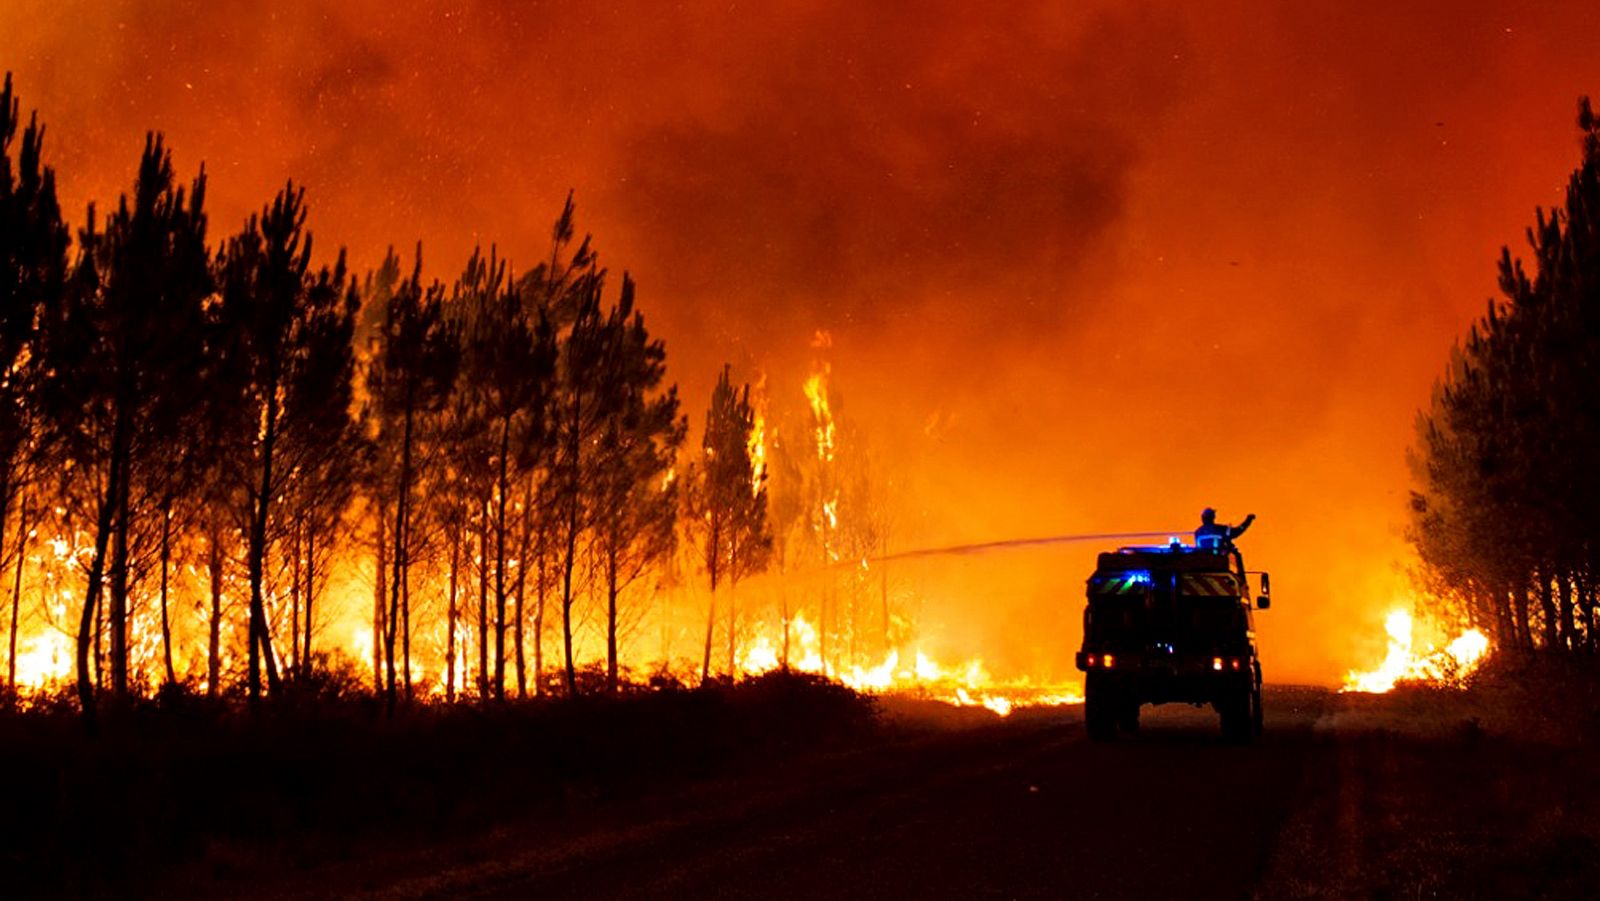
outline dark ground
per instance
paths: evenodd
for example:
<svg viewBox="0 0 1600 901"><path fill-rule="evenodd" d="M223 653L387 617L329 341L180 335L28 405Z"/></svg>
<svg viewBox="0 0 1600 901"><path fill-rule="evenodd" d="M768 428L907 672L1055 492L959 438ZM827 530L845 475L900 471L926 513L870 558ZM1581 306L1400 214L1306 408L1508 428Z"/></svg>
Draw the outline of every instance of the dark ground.
<svg viewBox="0 0 1600 901"><path fill-rule="evenodd" d="M1224 744L1210 711L1148 707L1140 735L1107 747L1085 741L1079 708L1020 712L1008 720L890 705L888 734L837 742L835 749L787 756L769 766L625 798L573 798L558 815L536 815L487 835L463 836L270 877L203 874L172 886L177 893L214 895L529 898L1185 898L1422 898L1593 897L1600 883L1600 774L1593 744L1557 734L1527 734L1501 728L1503 710L1486 710L1481 699L1440 692L1407 692L1381 697L1338 696L1317 688L1270 688L1266 736L1250 747Z"/></svg>

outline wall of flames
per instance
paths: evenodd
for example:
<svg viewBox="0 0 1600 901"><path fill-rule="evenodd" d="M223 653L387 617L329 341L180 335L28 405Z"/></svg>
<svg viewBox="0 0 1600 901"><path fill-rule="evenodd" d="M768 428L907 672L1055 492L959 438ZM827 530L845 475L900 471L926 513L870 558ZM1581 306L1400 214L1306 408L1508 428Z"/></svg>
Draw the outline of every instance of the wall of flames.
<svg viewBox="0 0 1600 901"><path fill-rule="evenodd" d="M821 362L792 395L806 439L800 444L819 474L803 522L822 561L750 578L738 587L741 608L732 667L715 657L715 677L749 677L784 668L825 675L864 692L908 694L1007 715L1018 705L1060 705L1082 700L1076 680L1038 681L1024 673L997 677L976 654L942 658L923 644L915 576L892 581L865 556L844 566L846 546L838 539L842 516L862 513L842 506L840 434L831 399L828 366ZM62 690L75 679L75 634L92 542L84 532L46 536L30 531L14 596L0 619L9 632L13 603L16 610L15 688L24 695ZM638 682L651 675L669 675L690 684L699 678L695 654L707 597L692 572L685 579L656 581L627 599L622 640L625 670ZM372 565L356 542L345 542L318 608L315 651L320 661L375 685L371 615ZM198 566L179 564L172 574L169 610L177 678L200 691L207 690L208 574ZM446 695L447 630L435 574L422 564L415 574L411 672L416 692L427 699ZM149 577L130 586L130 670L136 685L149 692L165 678L159 601ZM227 685L243 663L241 623L248 586L235 564L225 575L219 661ZM756 491L772 484L770 458L775 432L764 375L753 390L756 414L749 444ZM464 698L476 692L477 632L468 603L456 635L454 686ZM606 648L593 603L578 606L574 652L580 667L601 666ZM288 665L288 599L267 579L266 600L281 666ZM559 652L557 627L546 620L544 677L552 679ZM866 613L861 597L872 586L882 587L882 614ZM835 646L830 650L817 618L831 616ZM876 646L864 636L870 627L884 638Z"/></svg>
<svg viewBox="0 0 1600 901"><path fill-rule="evenodd" d="M1347 692L1386 693L1403 683L1460 686L1477 670L1490 653L1490 642L1483 632L1474 628L1464 630L1441 646L1431 645L1420 647L1417 638L1419 626L1408 609L1394 609L1386 617L1387 652L1383 660L1374 670L1352 671L1346 676L1342 690Z"/></svg>
<svg viewBox="0 0 1600 901"><path fill-rule="evenodd" d="M721 665L719 676L748 677L784 668L827 676L864 692L912 694L961 706L982 706L1004 717L1019 705L1057 705L1081 702L1081 683L1076 680L1037 681L1023 673L997 679L978 655L942 661L927 650L915 616L917 586L914 577L898 588L891 613L885 580L883 646L873 655L852 639L848 652L829 652L817 623L825 598L870 585L878 575L870 558L839 567L843 554L832 538L840 527L840 478L820 478L806 520L825 565L763 575L746 582L733 670ZM87 534L42 536L32 529L16 583L15 687L23 693L48 692L74 679L74 632L84 570L92 549ZM1347 673L1341 690L1381 694L1403 683L1463 684L1490 652L1488 639L1480 630L1468 629L1441 644L1424 644L1417 636L1421 629L1409 609L1396 608L1385 618L1386 654L1374 669ZM705 596L692 584L658 587L633 603L625 648L630 659L649 661L632 669L635 676L663 672L691 682L696 676L694 652ZM319 627L319 653L369 680L374 680L369 576L360 557L347 549L332 580ZM204 573L194 566L180 566L174 577L171 608L178 676L204 691L207 670L203 652L210 608L202 602ZM840 433L830 397L830 368L819 363L799 387L806 438L804 450L824 474L839 463ZM143 583L133 597L130 629L133 670L144 687L159 684L162 652L158 602ZM412 669L417 690L426 698L445 695L445 625L423 605L417 620ZM769 399L763 375L754 392L756 414L749 445L754 471L753 491L768 486L772 477ZM238 661L240 607L248 588L236 572L227 574L221 648L223 673L230 673ZM475 629L463 621L457 635L455 685L467 696L474 690ZM581 615L575 651L583 666L603 661L604 645L596 624ZM283 627L285 599L268 595L275 626ZM547 645L546 661L554 660L556 648ZM1063 654L1072 639L1062 635Z"/></svg>

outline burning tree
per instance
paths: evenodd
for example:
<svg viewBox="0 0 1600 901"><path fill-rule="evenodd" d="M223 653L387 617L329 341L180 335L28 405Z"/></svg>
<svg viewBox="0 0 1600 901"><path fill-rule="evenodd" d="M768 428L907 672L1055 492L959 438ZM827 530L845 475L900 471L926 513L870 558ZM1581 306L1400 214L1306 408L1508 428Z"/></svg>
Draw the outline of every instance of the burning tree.
<svg viewBox="0 0 1600 901"><path fill-rule="evenodd" d="M351 341L358 301L341 256L334 267L311 270L312 237L304 228L303 190L290 185L226 244L219 261L221 303L218 312L218 375L214 378L218 425L232 438L223 449L226 472L239 484L246 507L249 591L248 688L252 701L260 696L263 663L269 690L277 690L280 678L272 642L264 587L271 548L277 538L289 538L294 569L290 659L299 662L309 653L317 568L316 531L331 527L347 493L351 457L358 438L350 412L353 363ZM305 604L304 651L300 628L302 596Z"/></svg>
<svg viewBox="0 0 1600 901"><path fill-rule="evenodd" d="M132 201L125 197L102 231L97 228L92 207L80 240L81 256L68 288L47 301L41 318L43 374L41 403L54 440L71 467L62 490L93 522L94 543L78 637L78 686L85 715L92 715L94 692L88 664L104 585L109 592L110 661L113 693L128 692L128 604L134 524L147 521L154 503L171 496L170 483L192 452L187 437L203 423L203 366L204 306L213 285L205 234L203 173L187 190L175 185L171 157L158 136L150 135L146 142Z"/></svg>
<svg viewBox="0 0 1600 901"><path fill-rule="evenodd" d="M474 555L479 573L476 610L478 662L477 685L479 700L489 699L488 629L489 625L488 500L494 480L493 441L482 396L466 378L457 383L443 412L442 440L450 449L434 474L432 490L434 512L449 548L446 566L446 622L444 646L445 695L448 702L456 699L458 669L466 689L465 644L461 638L465 610L461 599L471 594L471 574ZM476 251L454 286L445 312L452 332L463 337L470 355L472 339L481 329L476 320L487 304L484 295L499 288L504 275L500 264L484 261ZM482 367L469 360L465 368L470 372ZM486 286L492 269L496 284ZM477 554L472 553L473 538L477 539Z"/></svg>
<svg viewBox="0 0 1600 901"><path fill-rule="evenodd" d="M524 640L532 600L533 682L541 690L546 602L560 596L566 691L577 693L579 666L603 660L606 687L617 691L629 670L628 639L672 570L681 524L712 586L700 678L709 679L717 628L725 629L728 673L752 668L739 643L759 625L752 602L735 603L737 585L772 564L826 570L820 633L806 622L806 668L855 668L867 611L864 560L882 543L856 435L835 415L825 370L807 385L802 427L775 427L725 366L712 399L702 448L682 479L675 464L687 430L662 341L647 329L629 276L612 296L588 238L575 242L571 196L556 221L548 259L517 278L495 250L474 254L451 289L424 280L420 258L407 274L393 252L357 287L340 256L317 268L302 193L291 182L214 253L206 245L203 178L179 188L163 142L150 136L135 189L101 229L91 214L71 268L67 238L39 152L42 130L28 126L15 165L9 152L20 126L9 85L4 92L0 240L0 565L11 535L52 528L37 583L39 618L55 624L68 615L61 588L83 593L75 630L80 697L88 711L102 680L118 695L151 688L158 661L167 684L203 679L215 695L237 674L253 701L312 674L318 630L339 620L354 570L337 554L348 530L371 538L372 631L340 620L339 649L370 656L375 688L392 706L420 690L456 698L462 658L476 649L479 699L504 698L509 664L526 692ZM10 671L19 637L49 652L24 652L32 685L65 675L62 644L17 635L25 578L20 564L12 578ZM31 486L25 517L15 510L33 458L60 483ZM772 641L762 635L759 667L777 665ZM769 467L783 485L769 512ZM849 578L847 606L833 596L842 578Z"/></svg>
<svg viewBox="0 0 1600 901"><path fill-rule="evenodd" d="M522 594L517 592L514 620L508 624L507 538L513 523L507 518L510 500L516 487L530 481L533 465L545 455L547 405L552 394L556 347L553 330L543 309L533 304L507 280L505 263L496 262L493 253L487 262L475 254L457 291L472 305L465 343L465 371L460 392L472 394L489 444L492 478L485 508L493 535L494 673L489 687L496 699L504 700L507 626L515 624L518 691L525 694L522 648ZM480 667L486 651L484 638L487 611L480 606ZM522 494L522 504L529 507L538 501L531 488ZM527 564L525 555L517 556L519 571ZM488 555L483 553L483 566L490 567ZM469 437L463 429L455 433L458 438Z"/></svg>
<svg viewBox="0 0 1600 901"><path fill-rule="evenodd" d="M751 458L751 439L755 421L748 384L736 390L731 383L731 367L725 366L711 395L700 457L690 475L690 523L700 534L704 567L709 579L710 594L701 681L709 680L712 645L717 618L718 589L726 581L729 591L726 625L728 641L728 672L731 678L737 671L737 606L733 593L741 579L765 571L771 561L773 540L767 517L767 493L765 473L756 471Z"/></svg>
<svg viewBox="0 0 1600 901"><path fill-rule="evenodd" d="M11 75L7 74L0 92L0 374L0 517L0 546L4 545L9 513L30 479L28 463L35 449L37 429L32 396L40 373L36 325L41 308L65 292L69 236L56 199L54 171L42 163L44 127L31 115L14 159L12 152L20 120L20 104L13 92ZM25 501L18 522L18 542L12 553L16 561L16 588L13 592L8 627L7 690L15 693L17 643L21 580L29 523Z"/></svg>
<svg viewBox="0 0 1600 901"><path fill-rule="evenodd" d="M460 360L459 341L443 314L444 288L437 283L422 286L420 246L413 274L388 297L378 353L368 374L368 390L376 409L377 441L383 468L389 475L386 486L380 476L377 509L384 512L392 506L392 520L388 525L388 596L384 617L383 644L387 701L392 710L397 696L395 651L397 639L401 646L403 679L408 699L413 691L410 652L411 641L409 574L417 537L414 489L417 481L419 426L426 415L442 409L455 382Z"/></svg>
<svg viewBox="0 0 1600 901"><path fill-rule="evenodd" d="M558 367L558 395L550 414L555 441L550 458L550 474L561 591L564 680L568 697L578 693L574 645L573 611L578 595L574 581L592 527L596 508L598 448L607 413L607 399L601 391L608 354L607 321L602 305L605 275L586 237L562 266L561 258L574 235L574 204L570 196L553 230L552 266L543 272L542 286L563 324Z"/></svg>
<svg viewBox="0 0 1600 901"><path fill-rule="evenodd" d="M670 555L674 544L678 484L670 472L687 427L679 417L676 385L660 390L665 376L665 346L660 340L651 338L634 303L634 283L625 275L618 304L608 315L605 330L609 345L609 364L603 371L599 454L596 467L595 541L605 572L606 600L607 688L614 693L618 685L618 600L622 591L654 565Z"/></svg>
<svg viewBox="0 0 1600 901"><path fill-rule="evenodd" d="M885 529L885 509L864 439L852 421L843 415L829 364L820 361L801 387L806 403L802 441L781 441L777 465L796 486L784 491L781 505L796 550L815 560L819 578L817 602L818 652L824 671L839 673L859 662L864 624L871 619L865 612L873 574L868 559L881 552ZM879 574L881 635L886 652L890 643L886 578ZM827 333L819 333L812 346L823 351L832 343Z"/></svg>

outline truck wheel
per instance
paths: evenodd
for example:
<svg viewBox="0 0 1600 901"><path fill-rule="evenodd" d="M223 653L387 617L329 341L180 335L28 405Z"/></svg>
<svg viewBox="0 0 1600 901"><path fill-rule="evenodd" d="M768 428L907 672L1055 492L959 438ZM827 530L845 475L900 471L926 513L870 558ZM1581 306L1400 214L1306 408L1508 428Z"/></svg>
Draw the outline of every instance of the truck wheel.
<svg viewBox="0 0 1600 901"><path fill-rule="evenodd" d="M1256 683L1251 693L1252 701L1252 728L1253 736L1258 737L1264 733L1264 709L1262 701L1262 693L1260 684Z"/></svg>
<svg viewBox="0 0 1600 901"><path fill-rule="evenodd" d="M1254 733L1252 706L1252 692L1248 687L1231 692L1215 704L1219 713L1223 735L1227 741L1241 743L1249 741Z"/></svg>
<svg viewBox="0 0 1600 901"><path fill-rule="evenodd" d="M1091 741L1100 742L1113 741L1116 735L1116 717L1115 696L1103 687L1096 685L1092 678L1086 682L1084 712L1086 730Z"/></svg>
<svg viewBox="0 0 1600 901"><path fill-rule="evenodd" d="M1124 702L1118 724L1121 731L1130 735L1137 733L1140 719L1140 704L1131 699Z"/></svg>

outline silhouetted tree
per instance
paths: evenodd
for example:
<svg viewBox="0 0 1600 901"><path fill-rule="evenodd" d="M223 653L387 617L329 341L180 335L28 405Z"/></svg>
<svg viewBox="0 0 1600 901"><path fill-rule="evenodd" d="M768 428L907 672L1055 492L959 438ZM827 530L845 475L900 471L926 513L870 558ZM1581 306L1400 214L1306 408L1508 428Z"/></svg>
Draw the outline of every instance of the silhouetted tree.
<svg viewBox="0 0 1600 901"><path fill-rule="evenodd" d="M593 524L596 446L606 412L599 391L607 354L605 319L600 305L604 274L595 266L580 276L574 288L577 298L573 322L561 350L560 391L552 416L557 442L552 483L562 516L559 524L562 586L562 621L566 687L569 697L577 693L573 640L574 575L580 559L581 542Z"/></svg>
<svg viewBox="0 0 1600 901"><path fill-rule="evenodd" d="M1489 629L1501 647L1549 651L1596 647L1600 624L1595 621L1594 581L1600 557L1600 532L1590 512L1600 503L1600 477L1587 462L1586 451L1600 443L1600 167L1600 126L1586 98L1580 104L1578 123L1582 136L1582 162L1570 179L1562 209L1538 212L1528 235L1533 271L1505 248L1499 261L1501 301L1491 301L1485 316L1473 326L1418 424L1418 440L1410 458L1418 487L1412 497L1411 539L1422 557L1424 582L1447 613Z"/></svg>
<svg viewBox="0 0 1600 901"><path fill-rule="evenodd" d="M174 475L173 459L182 455L188 426L199 410L197 380L204 333L203 304L213 289L203 214L204 174L197 177L188 191L175 185L170 155L157 135L148 136L132 200L125 196L103 231L97 228L92 207L80 238L81 256L70 286L41 316L44 369L42 405L62 454L72 465L68 488L87 501L95 537L78 640L79 695L86 715L92 715L93 693L88 660L104 579L110 600L108 618L113 692L124 695L128 677L127 606L132 522L149 511L150 500L166 496L165 483Z"/></svg>
<svg viewBox="0 0 1600 901"><path fill-rule="evenodd" d="M421 283L421 255L419 246L414 273L390 295L382 332L380 352L368 374L368 391L377 401L379 417L378 440L395 466L391 501L394 509L390 536L391 564L385 640L387 674L386 693L391 710L396 702L395 644L398 636L402 645L406 690L410 693L409 565L413 544L413 493L418 421L423 415L438 411L448 399L460 362L459 341L443 314L444 288L436 283L425 287Z"/></svg>
<svg viewBox="0 0 1600 901"><path fill-rule="evenodd" d="M312 236L304 228L303 190L290 185L227 243L219 262L225 340L222 353L239 380L242 405L234 447L248 505L249 659L247 678L250 699L259 699L263 661L270 690L276 691L280 680L265 603L264 581L274 535L297 536L282 519L303 519L303 509L280 517L277 506L292 497L327 517L326 483L312 483L317 476L345 476L337 464L356 450L350 412L351 344L357 300L341 255L333 268L311 271ZM292 618L291 641L298 647L298 616ZM297 539L291 552L300 561Z"/></svg>
<svg viewBox="0 0 1600 901"><path fill-rule="evenodd" d="M692 523L700 534L705 568L711 589L701 681L709 680L711 653L717 615L718 590L724 582L730 587L727 619L730 653L729 676L735 675L737 615L731 592L741 579L764 571L770 562L773 541L767 518L767 491L764 478L758 477L751 462L749 443L755 419L747 385L740 389L732 387L731 367L725 366L711 395L700 457L692 470L690 496Z"/></svg>
<svg viewBox="0 0 1600 901"><path fill-rule="evenodd" d="M9 72L0 91L0 545L4 544L5 526L14 502L28 482L27 459L36 437L34 397L39 362L36 347L36 323L43 307L64 294L68 270L68 231L59 211L53 169L43 164L44 128L31 113L19 145L15 144L20 120L20 101L15 97ZM18 523L18 545L14 552L18 590L13 592L9 625L7 687L14 691L17 625L20 612L20 577L24 560L28 521L26 504Z"/></svg>
<svg viewBox="0 0 1600 901"><path fill-rule="evenodd" d="M506 279L506 266L492 254L487 261L475 254L462 281L462 291L476 307L466 341L465 382L479 397L483 424L492 440L493 482L490 500L493 538L494 652L493 696L503 701L505 688L507 611L508 589L506 543L513 524L507 515L513 492L536 461L546 437L545 405L551 393L557 351L553 329L541 310L529 305L523 292L514 289ZM516 610L516 622L520 623L521 610Z"/></svg>
<svg viewBox="0 0 1600 901"><path fill-rule="evenodd" d="M677 506L677 483L670 473L687 426L679 419L676 386L660 390L665 374L665 344L648 336L642 316L634 307L634 285L625 274L619 300L605 321L606 364L601 368L597 407L602 411L594 473L595 496L593 514L596 546L604 565L607 597L606 626L608 691L618 690L618 601L620 593L650 567L672 552Z"/></svg>

